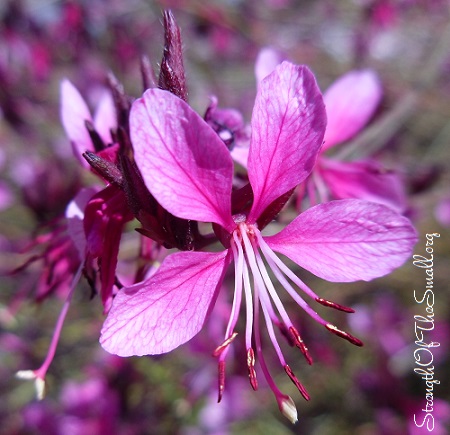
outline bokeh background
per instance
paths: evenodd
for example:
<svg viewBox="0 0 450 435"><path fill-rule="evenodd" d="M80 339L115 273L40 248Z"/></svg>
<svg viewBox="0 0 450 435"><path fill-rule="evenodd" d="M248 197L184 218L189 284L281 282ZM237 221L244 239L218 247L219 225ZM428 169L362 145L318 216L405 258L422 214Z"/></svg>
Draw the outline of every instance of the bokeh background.
<svg viewBox="0 0 450 435"><path fill-rule="evenodd" d="M217 313L201 334L190 343L165 356L122 359L105 353L97 342L103 318L99 298L92 299L87 284L79 283L49 375L46 399L36 402L32 383L14 378L16 370L37 368L44 357L64 297L56 294L37 302L33 290L43 264L38 261L14 276L7 273L23 264L31 254L22 254L37 227L59 215L78 189L91 181L74 162L59 117L59 87L61 79L69 77L93 107L110 71L122 82L127 93L136 97L141 94L140 56L147 55L156 69L163 49L162 9L171 8L182 31L190 104L202 114L212 94L217 95L220 106L238 108L249 122L256 89L254 66L260 48L271 46L296 63L307 64L313 70L323 91L338 77L355 68L372 68L380 77L384 91L382 103L368 128L340 151L345 159L376 155L386 167L401 172L408 194L408 213L421 235L414 254L425 255L425 234L440 233L434 244L434 328L426 336L441 345L433 349L435 378L441 382L434 387L434 434L450 433L449 283L450 237L450 6L447 0L362 0L324 1L266 0L164 1L124 0L25 0L0 2L0 271L0 434L263 434L372 435L421 434L429 431L415 427L413 416L422 422L426 384L415 371L414 315L427 315L424 304L415 303L414 293L425 293L425 271L413 265L413 258L389 276L366 283L336 284L323 282L299 270L299 274L321 296L355 308L357 313L349 315L322 310L329 320L362 339L366 345L359 349L321 329L294 306L289 311L306 332L304 338L316 363L310 367L294 349L287 359L309 392L312 400L305 402L281 370L276 376L278 385L295 399L300 419L294 427L279 412L270 391L263 384L258 392L251 391L242 359L229 363L227 388L222 404L216 404L217 366L211 353L216 344L211 338L225 323ZM134 241L132 235L124 240L124 249Z"/></svg>

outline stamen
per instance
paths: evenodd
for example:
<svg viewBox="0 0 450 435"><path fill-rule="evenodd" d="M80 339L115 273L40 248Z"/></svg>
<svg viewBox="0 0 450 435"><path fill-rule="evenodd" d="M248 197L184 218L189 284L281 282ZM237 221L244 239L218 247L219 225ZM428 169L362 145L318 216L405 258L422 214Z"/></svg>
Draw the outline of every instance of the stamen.
<svg viewBox="0 0 450 435"><path fill-rule="evenodd" d="M287 327L284 323L280 323L276 325L278 326L280 331L282 334L286 339L289 345L292 347L296 346L296 341L293 337L291 333Z"/></svg>
<svg viewBox="0 0 450 435"><path fill-rule="evenodd" d="M255 249L251 243L247 234L246 227L244 223L239 225L246 252L246 257L253 275L255 286L259 286L257 287L264 291L260 294L261 298L264 302L269 315L272 321L277 324L279 323L278 318L273 309L272 305L265 289L266 289L264 281L260 273L255 256ZM254 235L260 232L258 231L254 231Z"/></svg>
<svg viewBox="0 0 450 435"><path fill-rule="evenodd" d="M255 323L256 327L254 332L255 337L256 351L259 359L259 363L263 372L265 379L275 396L281 413L289 419L294 425L297 421L297 411L294 403L291 397L285 395L279 390L269 372L266 364L262 350L259 323L259 306L258 289L255 287L254 309Z"/></svg>
<svg viewBox="0 0 450 435"><path fill-rule="evenodd" d="M242 261L242 277L244 284L245 297L246 307L246 328L245 337L246 347L249 348L252 346L253 315L252 291L250 281L248 269L247 264L244 260L244 255L241 243L237 239L236 233L234 233L233 237L235 241L238 252L238 256Z"/></svg>
<svg viewBox="0 0 450 435"><path fill-rule="evenodd" d="M220 356L225 349L229 346L239 333L235 332L227 339L213 351L212 356L216 357Z"/></svg>
<svg viewBox="0 0 450 435"><path fill-rule="evenodd" d="M314 311L294 289L283 275L277 264L273 260L272 255L279 260L266 244L266 247L261 247L261 251L262 251L266 259L274 274L280 283L299 306L303 309L316 321L321 324L325 325L327 321L320 317L318 313ZM300 285L301 281L282 263L279 265L283 265L286 270L282 270L287 276L288 272L291 274L290 279L301 288ZM295 282L294 278L297 279L298 282Z"/></svg>
<svg viewBox="0 0 450 435"><path fill-rule="evenodd" d="M246 333L245 339L247 348L250 348L252 344L253 320L253 308L252 291L247 264L244 262L244 286L246 302Z"/></svg>
<svg viewBox="0 0 450 435"><path fill-rule="evenodd" d="M353 313L355 312L352 308L344 306L328 300L326 300L322 298L316 298L316 301L322 305L328 307L329 307L348 313Z"/></svg>
<svg viewBox="0 0 450 435"><path fill-rule="evenodd" d="M279 390L270 374L266 364L262 350L261 338L259 324L259 306L258 289L255 287L254 309L255 321L256 328L254 333L256 349L261 369L268 384L275 396L280 408L280 411L284 414L282 407L283 403L286 399L290 399L289 396L286 396ZM295 407L291 399L292 405L295 410Z"/></svg>
<svg viewBox="0 0 450 435"><path fill-rule="evenodd" d="M309 401L310 397L306 389L300 382L295 375L289 366L290 365L285 365L284 368L287 374L293 383L294 383L305 400Z"/></svg>
<svg viewBox="0 0 450 435"><path fill-rule="evenodd" d="M281 317L286 325L290 326L292 323L273 285L268 274L262 259L257 250L257 247L252 240L252 245L254 250L254 254L260 272L266 287L279 312Z"/></svg>
<svg viewBox="0 0 450 435"><path fill-rule="evenodd" d="M269 336L282 365L285 366L285 361L276 337L273 327L273 318L270 312L274 315L273 310L264 280L261 275L257 263L253 246L252 246L244 227L241 223L242 237L246 251L246 257L253 275L255 291L260 297L261 305L266 322ZM278 323L278 318L274 320Z"/></svg>
<svg viewBox="0 0 450 435"><path fill-rule="evenodd" d="M255 365L255 358L253 348L249 348L247 351L247 364L249 373L249 377L250 383L254 391L258 390L258 383L256 377L256 372L254 367Z"/></svg>
<svg viewBox="0 0 450 435"><path fill-rule="evenodd" d="M335 326L331 324L326 324L325 326L327 330L328 330L338 336L345 339L351 343L357 346L363 346L363 342L350 334L344 331L340 330Z"/></svg>
<svg viewBox="0 0 450 435"><path fill-rule="evenodd" d="M275 264L279 270L280 275L281 271L295 284L304 292L309 296L315 300L320 297L301 280L286 266L269 246L259 232L256 235L260 248L269 264L271 268L275 271L272 266L272 264Z"/></svg>
<svg viewBox="0 0 450 435"><path fill-rule="evenodd" d="M307 192L309 199L310 207L312 207L316 205L317 203L316 193L314 188L316 187L310 177L307 181Z"/></svg>
<svg viewBox="0 0 450 435"><path fill-rule="evenodd" d="M312 177L313 179L314 184L318 194L320 204L321 203L325 203L329 201L328 189L322 177L320 176L319 171L313 171Z"/></svg>
<svg viewBox="0 0 450 435"><path fill-rule="evenodd" d="M288 329L294 339L295 345L300 349L303 354L309 365L312 365L313 361L312 358L309 353L308 349L301 338L297 330L292 326Z"/></svg>
<svg viewBox="0 0 450 435"><path fill-rule="evenodd" d="M281 363L283 366L286 364L280 347L275 334L273 326L273 319L269 312L272 307L265 283L257 264L254 249L245 231L243 231L242 236L246 251L246 256L250 266L254 280L255 294L257 293L260 297L261 305L265 319L269 336Z"/></svg>
<svg viewBox="0 0 450 435"><path fill-rule="evenodd" d="M235 270L235 284L233 304L225 335L226 339L213 353L213 356L220 356L223 361L226 356L228 346L238 333L233 332L233 331L238 319L242 298L242 290L243 268L244 256L239 254L235 244L231 243L234 260ZM236 242L236 234L233 235Z"/></svg>
<svg viewBox="0 0 450 435"><path fill-rule="evenodd" d="M219 361L218 368L218 403L220 403L222 399L224 390L225 388L225 361L221 360L223 361Z"/></svg>
<svg viewBox="0 0 450 435"><path fill-rule="evenodd" d="M54 358L66 316L68 312L73 294L77 284L80 278L83 267L82 263L73 278L70 290L67 296L57 320L54 332L49 347L46 358L40 367L36 370L30 371L32 370L18 371L17 376L23 379L34 379L36 386L37 396L39 400L43 399L45 391L45 376Z"/></svg>

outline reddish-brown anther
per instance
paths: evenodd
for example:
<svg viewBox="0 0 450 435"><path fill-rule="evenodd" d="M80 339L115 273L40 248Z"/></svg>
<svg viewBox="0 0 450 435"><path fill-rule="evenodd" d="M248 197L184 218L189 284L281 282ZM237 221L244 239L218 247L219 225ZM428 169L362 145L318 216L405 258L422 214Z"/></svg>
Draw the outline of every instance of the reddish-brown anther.
<svg viewBox="0 0 450 435"><path fill-rule="evenodd" d="M249 373L249 377L250 383L255 392L258 388L258 384L256 376L256 372L254 367L255 365L255 359L254 352L252 348L247 349L247 364Z"/></svg>
<svg viewBox="0 0 450 435"><path fill-rule="evenodd" d="M300 349L303 354L309 365L312 365L313 361L311 356L309 353L308 349L301 338L297 330L292 326L289 329L290 334L294 341L295 346L296 346Z"/></svg>
<svg viewBox="0 0 450 435"><path fill-rule="evenodd" d="M355 312L352 308L344 306L328 300L326 300L322 298L316 298L316 302L317 302L324 306L329 307L348 313L353 313Z"/></svg>
<svg viewBox="0 0 450 435"><path fill-rule="evenodd" d="M337 327L331 324L326 324L325 326L327 330L328 330L338 336L345 339L351 343L357 346L363 346L363 342L357 338L346 332L338 329Z"/></svg>
<svg viewBox="0 0 450 435"><path fill-rule="evenodd" d="M218 368L218 403L220 403L222 399L224 390L225 388L225 361L219 361Z"/></svg>
<svg viewBox="0 0 450 435"><path fill-rule="evenodd" d="M180 30L171 11L164 11L164 21L165 37L163 57L161 62L158 87L162 89L167 90L183 100L187 102L187 92L184 67L183 63L182 44Z"/></svg>
<svg viewBox="0 0 450 435"><path fill-rule="evenodd" d="M289 366L290 365L285 365L284 367L285 371L291 380L298 389L301 394L304 398L305 400L309 401L310 397L306 389L300 382L295 375Z"/></svg>

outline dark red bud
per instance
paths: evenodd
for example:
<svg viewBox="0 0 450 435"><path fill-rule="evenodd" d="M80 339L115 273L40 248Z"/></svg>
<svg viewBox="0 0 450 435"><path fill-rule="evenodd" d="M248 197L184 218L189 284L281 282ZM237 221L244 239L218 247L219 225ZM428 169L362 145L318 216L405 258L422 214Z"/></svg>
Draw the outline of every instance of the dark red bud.
<svg viewBox="0 0 450 435"><path fill-rule="evenodd" d="M165 32L164 51L160 70L158 87L162 89L167 90L183 100L187 102L187 92L184 67L183 63L182 44L180 30L171 11L164 11L164 28Z"/></svg>
<svg viewBox="0 0 450 435"><path fill-rule="evenodd" d="M84 153L83 152L83 156L92 168L102 177L110 183L114 184L118 186L123 186L123 176L119 168L113 163L102 158L98 155L92 152L88 151Z"/></svg>

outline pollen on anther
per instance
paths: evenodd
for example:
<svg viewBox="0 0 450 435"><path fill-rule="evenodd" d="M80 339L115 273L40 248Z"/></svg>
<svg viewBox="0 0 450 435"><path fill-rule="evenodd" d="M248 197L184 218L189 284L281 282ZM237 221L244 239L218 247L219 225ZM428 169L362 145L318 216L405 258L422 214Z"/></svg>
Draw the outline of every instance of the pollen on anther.
<svg viewBox="0 0 450 435"><path fill-rule="evenodd" d="M355 313L354 309L336 303L322 298L316 298L317 302L324 306L329 307L348 313Z"/></svg>
<svg viewBox="0 0 450 435"><path fill-rule="evenodd" d="M212 355L215 357L218 357L225 349L225 348L229 346L239 333L235 332L227 339L213 351Z"/></svg>
<svg viewBox="0 0 450 435"><path fill-rule="evenodd" d="M222 399L224 390L225 388L225 361L219 361L218 368L218 403L220 403Z"/></svg>
<svg viewBox="0 0 450 435"><path fill-rule="evenodd" d="M325 326L327 330L344 339L357 346L363 346L363 342L357 338L350 334L337 328L337 327L331 324L326 324Z"/></svg>
<svg viewBox="0 0 450 435"><path fill-rule="evenodd" d="M306 389L300 382L295 375L289 366L290 365L285 365L284 369L287 374L291 380L298 389L301 394L304 398L305 400L309 401L310 397Z"/></svg>
<svg viewBox="0 0 450 435"><path fill-rule="evenodd" d="M249 377L250 383L255 392L258 388L258 384L256 376L256 372L254 367L255 365L255 359L254 352L252 348L247 349L247 364L249 373Z"/></svg>
<svg viewBox="0 0 450 435"><path fill-rule="evenodd" d="M304 356L309 365L312 365L313 361L308 349L301 338L297 330L292 326L289 329L290 334L294 341L295 346L299 348Z"/></svg>

